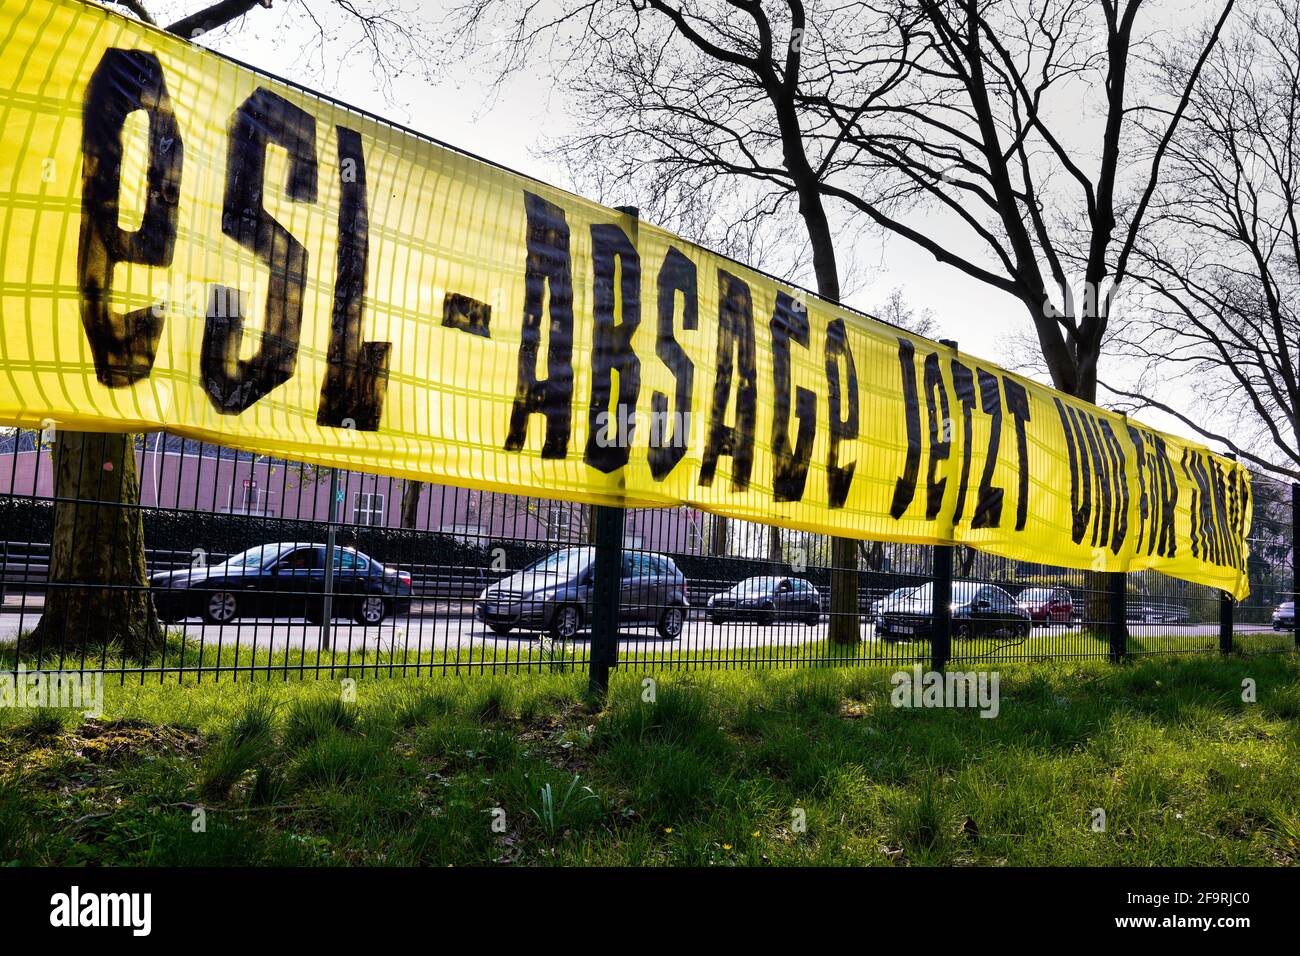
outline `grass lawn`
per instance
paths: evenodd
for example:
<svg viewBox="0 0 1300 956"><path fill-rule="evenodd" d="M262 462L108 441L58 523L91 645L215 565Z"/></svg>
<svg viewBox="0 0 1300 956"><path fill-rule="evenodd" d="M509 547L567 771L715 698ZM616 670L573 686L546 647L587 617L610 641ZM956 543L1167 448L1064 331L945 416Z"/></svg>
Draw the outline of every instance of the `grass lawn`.
<svg viewBox="0 0 1300 956"><path fill-rule="evenodd" d="M63 711L0 710L0 864L452 864L907 865L952 864L1293 864L1300 860L1300 662L1292 655L1151 657L1121 666L1092 661L1000 665L1000 714L986 720L975 710L899 710L890 705L892 667L667 671L655 675L655 703L644 702L643 672L617 670L606 707L595 713L584 704L585 672L360 678L354 703L343 702L338 680L228 680L187 685L107 681L105 716L93 720ZM1241 701L1243 679L1255 680L1258 703ZM1092 830L1094 807L1106 810L1106 832Z"/></svg>

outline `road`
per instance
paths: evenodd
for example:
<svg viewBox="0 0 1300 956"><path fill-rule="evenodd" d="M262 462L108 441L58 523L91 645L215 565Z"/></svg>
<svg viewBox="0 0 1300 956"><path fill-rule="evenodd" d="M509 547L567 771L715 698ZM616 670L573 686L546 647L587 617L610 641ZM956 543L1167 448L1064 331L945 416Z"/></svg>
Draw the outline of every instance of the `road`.
<svg viewBox="0 0 1300 956"><path fill-rule="evenodd" d="M333 644L337 651L381 651L412 654L435 652L462 654L475 661L537 650L536 634L516 633L500 637L472 618L452 612L441 616L414 616L389 620L378 627L365 628L345 619L333 621ZM690 656L759 647L794 647L827 642L827 622L812 627L799 623L781 623L765 626L735 623L715 626L699 619L689 619L678 641L662 640L652 628L625 628L620 635L620 652L624 657L666 653ZM220 626L192 619L180 626L188 637L206 647L246 647L259 651L305 650L315 652L320 646L321 628L297 618L244 619ZM1214 639L1218 634L1217 625L1131 625L1130 634L1133 638L1156 637ZM40 611L18 613L12 608L0 617L0 642L9 642L36 625ZM1078 627L1035 628L1034 643L1042 645L1043 653L1073 638L1083 640ZM881 656L912 658L915 654L907 643L896 644ZM873 625L861 625L863 643L877 643ZM1269 632L1267 625L1239 625L1236 633ZM985 639L990 645L1011 643L1003 639ZM585 645L588 636L584 631L575 643ZM916 652L928 648L928 642L919 641Z"/></svg>

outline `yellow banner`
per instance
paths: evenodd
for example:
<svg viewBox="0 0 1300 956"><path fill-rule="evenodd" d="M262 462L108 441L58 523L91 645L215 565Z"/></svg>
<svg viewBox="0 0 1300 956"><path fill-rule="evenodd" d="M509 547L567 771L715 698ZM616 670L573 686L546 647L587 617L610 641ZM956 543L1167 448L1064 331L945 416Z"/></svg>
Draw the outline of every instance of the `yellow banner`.
<svg viewBox="0 0 1300 956"><path fill-rule="evenodd" d="M144 25L79 1L5 0L0 30L0 421L104 431L167 428L178 434L283 457L478 488L626 506L691 505L726 515L858 538L966 544L1009 557L1093 570L1155 569L1243 596L1251 502L1248 473L1236 463L963 354L807 295L624 214L469 157L223 59Z"/></svg>

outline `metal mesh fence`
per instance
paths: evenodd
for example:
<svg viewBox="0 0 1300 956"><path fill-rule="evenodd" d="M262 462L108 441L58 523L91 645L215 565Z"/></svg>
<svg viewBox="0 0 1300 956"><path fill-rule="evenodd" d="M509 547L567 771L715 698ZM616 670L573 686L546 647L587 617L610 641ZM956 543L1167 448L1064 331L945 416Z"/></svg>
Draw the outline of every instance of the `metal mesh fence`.
<svg viewBox="0 0 1300 956"><path fill-rule="evenodd" d="M328 469L258 456L158 433L124 438L88 436L59 450L60 436L19 429L0 438L0 520L3 560L0 669L98 669L143 678L236 679L250 675L297 677L379 672L586 669L601 608L617 604L616 662L638 670L934 662L943 575L939 549L927 546L845 541L678 508L622 511L614 551L619 573L602 585L595 567L600 537L596 509L564 501L483 492ZM1120 596L1113 576L1000 558L962 546L951 550L950 643L943 658L959 662L1115 656L1117 639L1128 655L1216 652L1225 648L1223 595L1214 590L1150 572L1125 575ZM1292 488L1257 476L1249 600L1231 610L1230 647L1246 653L1294 648Z"/></svg>

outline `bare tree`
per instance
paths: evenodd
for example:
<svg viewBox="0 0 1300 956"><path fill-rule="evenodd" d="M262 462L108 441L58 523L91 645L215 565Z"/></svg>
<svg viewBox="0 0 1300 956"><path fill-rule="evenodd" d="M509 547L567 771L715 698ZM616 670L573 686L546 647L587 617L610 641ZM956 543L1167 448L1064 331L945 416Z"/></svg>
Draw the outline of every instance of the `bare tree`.
<svg viewBox="0 0 1300 956"><path fill-rule="evenodd" d="M908 0L885 4L869 3L883 21L896 21L900 47L908 47L911 67L904 81L865 103L860 95L813 96L808 104L834 121L823 133L851 146L854 183L831 182L825 191L969 277L1017 298L1029 315L1048 371L1057 389L1095 401L1097 369L1112 302L1125 280L1170 140L1177 129L1200 72L1234 5L1223 0L1217 20L1203 35L1180 88L1150 92L1138 81L1144 56L1163 35L1159 24L1139 23L1151 0ZM1157 125L1163 129L1151 149L1139 152Z"/></svg>
<svg viewBox="0 0 1300 956"><path fill-rule="evenodd" d="M1274 0L1241 21L1206 64L1202 80L1191 99L1180 131L1169 143L1166 178L1152 202L1152 226L1134 249L1135 267L1152 294L1117 334L1117 349L1146 360L1136 386L1106 385L1129 408L1157 408L1246 460L1294 480L1300 480L1300 371L1296 370L1300 334L1300 1ZM1166 86L1182 86L1190 69L1189 48L1170 49L1162 61ZM1223 424L1208 427L1167 398L1170 385L1186 387L1197 411L1216 417Z"/></svg>
<svg viewBox="0 0 1300 956"><path fill-rule="evenodd" d="M904 291L900 288L894 288L886 299L869 311L873 317L923 337L936 338L942 334L937 320L931 309L918 309L907 301Z"/></svg>

